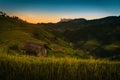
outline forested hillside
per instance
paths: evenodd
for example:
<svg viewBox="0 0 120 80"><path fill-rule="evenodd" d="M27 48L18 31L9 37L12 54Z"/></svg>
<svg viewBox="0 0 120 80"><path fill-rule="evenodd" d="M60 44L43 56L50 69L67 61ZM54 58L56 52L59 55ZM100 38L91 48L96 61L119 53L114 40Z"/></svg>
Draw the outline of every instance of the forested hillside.
<svg viewBox="0 0 120 80"><path fill-rule="evenodd" d="M120 36L119 38L120 34L120 16L111 16L103 18L100 19L88 20L80 18L81 19L75 19L67 21L61 21L55 24L41 24L41 26L48 27L50 27L59 31L62 33L65 39L65 41L70 42L74 44L74 48L77 49L82 50L87 53L88 53L93 56L96 57L102 58L105 57L113 57L113 56L115 57L119 55L120 55Z"/></svg>

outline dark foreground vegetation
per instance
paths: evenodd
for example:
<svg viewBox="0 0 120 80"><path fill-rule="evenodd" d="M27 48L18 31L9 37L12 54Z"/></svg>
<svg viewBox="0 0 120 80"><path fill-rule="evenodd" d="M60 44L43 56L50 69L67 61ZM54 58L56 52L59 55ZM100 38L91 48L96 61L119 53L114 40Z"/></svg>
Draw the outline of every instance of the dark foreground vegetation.
<svg viewBox="0 0 120 80"><path fill-rule="evenodd" d="M44 57L38 58L34 57L22 56L17 56L4 55L0 56L0 79L3 80L120 80L120 62L115 62L103 60L84 60L73 58L65 57L67 58L57 58L53 57L43 58Z"/></svg>

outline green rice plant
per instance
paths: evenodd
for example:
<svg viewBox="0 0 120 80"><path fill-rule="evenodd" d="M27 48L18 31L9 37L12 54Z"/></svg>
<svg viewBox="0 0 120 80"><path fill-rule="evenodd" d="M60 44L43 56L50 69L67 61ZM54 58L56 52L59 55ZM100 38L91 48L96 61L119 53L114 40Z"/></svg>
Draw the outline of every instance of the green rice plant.
<svg viewBox="0 0 120 80"><path fill-rule="evenodd" d="M9 55L0 55L0 80L120 80L120 62L117 62L105 60L86 60L74 58L66 57L62 58L48 57L39 57L39 58L31 56L26 56L20 55L22 56L15 55L17 56Z"/></svg>

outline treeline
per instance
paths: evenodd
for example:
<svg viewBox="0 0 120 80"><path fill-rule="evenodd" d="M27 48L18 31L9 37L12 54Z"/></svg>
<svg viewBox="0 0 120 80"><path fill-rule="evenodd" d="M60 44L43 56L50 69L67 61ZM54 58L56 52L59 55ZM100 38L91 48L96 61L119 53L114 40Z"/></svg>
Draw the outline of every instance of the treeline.
<svg viewBox="0 0 120 80"><path fill-rule="evenodd" d="M8 21L12 23L22 23L20 24L25 23L27 22L25 21L24 21L18 17L16 16L10 16L8 15L4 12L0 11L0 19L1 23L3 21Z"/></svg>

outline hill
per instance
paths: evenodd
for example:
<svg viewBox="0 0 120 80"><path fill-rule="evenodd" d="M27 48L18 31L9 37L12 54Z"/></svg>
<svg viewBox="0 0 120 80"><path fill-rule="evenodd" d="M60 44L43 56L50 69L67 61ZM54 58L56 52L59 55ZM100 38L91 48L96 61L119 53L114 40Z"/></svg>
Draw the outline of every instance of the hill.
<svg viewBox="0 0 120 80"><path fill-rule="evenodd" d="M13 17L7 15L6 13L0 12L0 53L5 54L15 54L13 55L24 54L21 51L21 46L27 41L32 41L36 42L45 43L51 48L53 49L51 50L49 50L48 53L49 56L56 56L60 57L69 56L71 53L72 55L73 50L69 45L69 43L64 41L62 38L63 38L63 37L60 32L53 29L40 26L37 24L32 24L22 20L15 16L11 16Z"/></svg>
<svg viewBox="0 0 120 80"><path fill-rule="evenodd" d="M9 16L6 14L2 12L0 12L0 53L3 54L22 55L24 54L21 51L21 46L27 41L31 41L43 43L45 43L53 50L48 50L48 56L63 57L68 56L72 57L85 58L98 58L117 59L118 61L120 54L120 37L119 39L120 33L120 16L111 16L99 19L89 20L87 20L83 18L76 19L72 19L67 21L61 21L57 23L52 23L44 24L46 23L33 24L26 22L15 16Z"/></svg>
<svg viewBox="0 0 120 80"><path fill-rule="evenodd" d="M61 32L65 38L66 41L69 42L73 43L74 45L75 50L76 48L80 50L82 50L86 53L88 53L92 56L99 58L103 58L110 57L115 56L113 57L120 55L120 37L119 39L120 33L120 16L111 16L107 17L98 19L91 20L81 19L82 18L78 19L75 19L63 22L63 20L61 23L61 21L55 24L41 24L41 26L48 27L50 27L57 30Z"/></svg>
<svg viewBox="0 0 120 80"><path fill-rule="evenodd" d="M83 18L71 19L67 21L60 21L57 23L42 23L39 25L49 27L56 29L60 31L71 30L77 30L82 28L83 27L93 26L100 25L110 24L115 23L113 24L120 23L120 16L109 16L107 17L101 18L99 19L87 20Z"/></svg>

